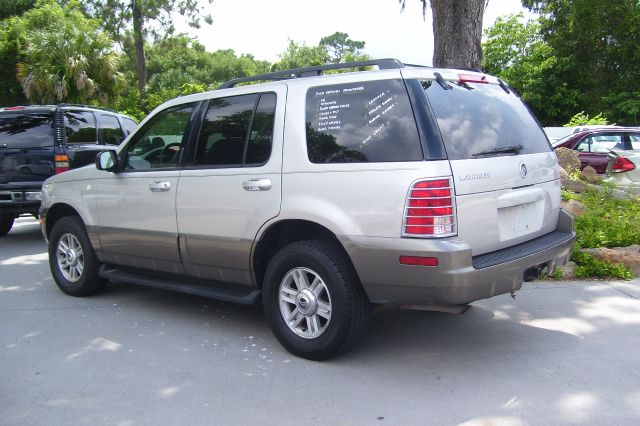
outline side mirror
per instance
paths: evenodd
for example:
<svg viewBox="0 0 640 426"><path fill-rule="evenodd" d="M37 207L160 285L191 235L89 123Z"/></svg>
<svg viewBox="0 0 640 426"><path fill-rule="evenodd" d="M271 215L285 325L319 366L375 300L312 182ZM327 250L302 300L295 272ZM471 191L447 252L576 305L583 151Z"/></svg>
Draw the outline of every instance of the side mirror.
<svg viewBox="0 0 640 426"><path fill-rule="evenodd" d="M113 172L117 170L118 166L118 160L116 154L112 149L107 151L102 151L97 154L95 161L96 168L99 170L105 170L103 171Z"/></svg>

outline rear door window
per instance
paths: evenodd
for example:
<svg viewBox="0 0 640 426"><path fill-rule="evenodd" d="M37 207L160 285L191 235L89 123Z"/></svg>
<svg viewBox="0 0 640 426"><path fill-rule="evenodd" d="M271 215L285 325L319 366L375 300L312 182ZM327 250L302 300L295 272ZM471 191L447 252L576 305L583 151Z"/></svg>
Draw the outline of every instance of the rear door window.
<svg viewBox="0 0 640 426"><path fill-rule="evenodd" d="M100 114L100 127L101 139L103 143L113 145L118 145L122 141L123 137L122 130L116 116L108 114Z"/></svg>
<svg viewBox="0 0 640 426"><path fill-rule="evenodd" d="M0 145L6 145L7 148L34 148L52 146L54 145L53 116L53 112L34 112L32 113L6 113L0 114Z"/></svg>
<svg viewBox="0 0 640 426"><path fill-rule="evenodd" d="M547 138L535 119L523 102L512 92L508 93L496 84L446 82L451 89L447 90L435 81L423 81L422 84L437 120L438 125L444 141L449 160L483 158L482 154L493 150L521 145L520 154L531 154L551 151Z"/></svg>
<svg viewBox="0 0 640 426"><path fill-rule="evenodd" d="M65 125L65 130L67 143L97 143L97 139L96 122L93 113L86 111L65 111L64 119Z"/></svg>
<svg viewBox="0 0 640 426"><path fill-rule="evenodd" d="M196 159L196 165L233 166L238 167L265 164L270 157L276 104L276 95L272 93L262 93L212 99L209 104L199 138Z"/></svg>
<svg viewBox="0 0 640 426"><path fill-rule="evenodd" d="M383 162L419 161L423 159L423 154L414 117L404 82L400 79L394 79L312 87L306 93L306 130L308 157L312 163Z"/></svg>
<svg viewBox="0 0 640 426"><path fill-rule="evenodd" d="M579 142L575 149L580 152L601 153L609 153L611 149L624 149L624 143L622 135L618 134L598 134L596 135L591 135L586 137Z"/></svg>
<svg viewBox="0 0 640 426"><path fill-rule="evenodd" d="M633 150L640 150L640 134L629 134L630 142L632 151Z"/></svg>

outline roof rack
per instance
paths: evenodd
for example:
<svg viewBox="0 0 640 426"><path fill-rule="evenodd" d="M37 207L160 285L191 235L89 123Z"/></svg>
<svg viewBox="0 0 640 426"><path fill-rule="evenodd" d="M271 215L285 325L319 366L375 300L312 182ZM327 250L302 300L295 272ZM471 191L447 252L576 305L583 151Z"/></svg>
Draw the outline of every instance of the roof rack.
<svg viewBox="0 0 640 426"><path fill-rule="evenodd" d="M218 89L232 88L240 83L255 81L259 81L274 80L274 81L299 78L321 75L324 71L328 70L360 67L369 66L376 66L380 69L395 69L404 68L405 64L396 59L387 58L374 60L322 65L291 69L252 76L239 78L227 81L218 87Z"/></svg>

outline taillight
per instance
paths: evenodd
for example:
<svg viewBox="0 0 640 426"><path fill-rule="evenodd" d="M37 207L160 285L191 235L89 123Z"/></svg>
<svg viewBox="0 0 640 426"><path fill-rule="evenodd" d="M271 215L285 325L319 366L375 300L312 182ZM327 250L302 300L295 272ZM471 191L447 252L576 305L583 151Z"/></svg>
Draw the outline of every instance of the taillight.
<svg viewBox="0 0 640 426"><path fill-rule="evenodd" d="M70 169L69 164L69 159L67 155L65 154L59 154L55 155L55 174L58 174L69 170Z"/></svg>
<svg viewBox="0 0 640 426"><path fill-rule="evenodd" d="M633 162L626 158L622 157L617 157L614 161L611 168L611 172L616 173L625 172L630 171L635 169L636 167Z"/></svg>
<svg viewBox="0 0 640 426"><path fill-rule="evenodd" d="M455 196L451 178L437 179L422 180L414 183L409 192L405 207L403 223L403 236L410 237L440 237L456 235L455 209L454 200Z"/></svg>

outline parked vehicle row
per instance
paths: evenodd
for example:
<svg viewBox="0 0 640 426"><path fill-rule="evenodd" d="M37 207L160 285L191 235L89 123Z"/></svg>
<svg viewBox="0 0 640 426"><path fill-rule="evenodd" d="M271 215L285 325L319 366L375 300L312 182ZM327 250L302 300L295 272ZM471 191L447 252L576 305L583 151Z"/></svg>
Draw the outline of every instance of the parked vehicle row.
<svg viewBox="0 0 640 426"><path fill-rule="evenodd" d="M155 109L117 149L99 153L95 167L85 167L47 178L44 185L40 218L49 246L49 259L54 280L62 291L73 296L93 295L103 289L109 279L191 293L239 303L262 303L273 332L287 350L305 358L324 359L349 350L363 337L372 304L390 303L434 308L440 305L464 305L478 299L518 291L524 279L533 279L545 268L550 271L567 261L574 241L573 218L560 208L561 183L557 160L540 126L517 95L501 80L475 72L408 66L390 59L289 70L226 82L219 90L174 99ZM379 70L323 75L324 71L344 67L376 66ZM269 80L273 82L237 86L241 83Z"/></svg>
<svg viewBox="0 0 640 426"><path fill-rule="evenodd" d="M136 128L137 122L132 118L109 110L81 105L60 104L53 105L7 107L0 109L0 237L6 235L10 230L16 217L22 214L31 214L36 216L40 205L40 194L43 181L50 176L93 162L98 151L110 146L115 149L124 138Z"/></svg>

